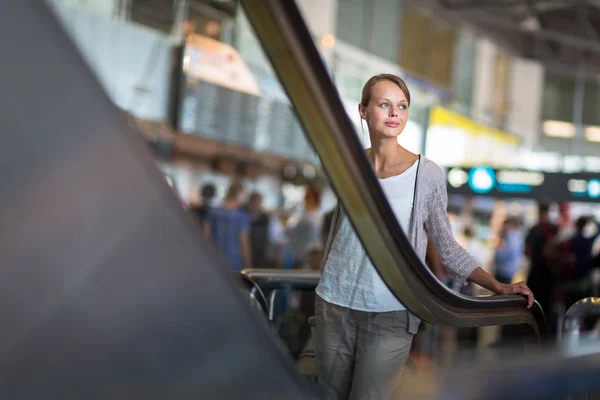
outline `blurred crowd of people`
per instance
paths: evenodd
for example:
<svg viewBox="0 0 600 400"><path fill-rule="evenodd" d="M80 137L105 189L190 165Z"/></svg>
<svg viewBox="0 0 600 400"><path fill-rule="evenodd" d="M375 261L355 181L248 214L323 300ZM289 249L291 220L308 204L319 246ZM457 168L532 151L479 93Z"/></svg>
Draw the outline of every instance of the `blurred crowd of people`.
<svg viewBox="0 0 600 400"><path fill-rule="evenodd" d="M525 239L525 254L528 258L530 263L527 279L529 285L543 309L549 322L550 329L554 332L558 329L558 322L565 311L580 299L594 295L597 287L594 276L600 265L600 231L598 223L592 216L582 215L573 221L570 216L568 204L559 204L560 218L556 221L551 221L549 216L550 204L540 204L538 210L538 222L529 230Z"/></svg>
<svg viewBox="0 0 600 400"><path fill-rule="evenodd" d="M519 217L507 217L503 222L490 258L482 242L475 238L471 227L466 227L463 233L462 245L484 265L490 265L495 278L502 283L510 283L520 278L525 279L543 310L549 323L549 330L554 333L558 330L563 315L574 303L583 298L598 295L597 290L598 284L596 276L600 271L600 226L592 215L581 215L575 219L571 217L569 204L563 203L557 204L558 217L553 220L550 216L551 203L539 203L538 208L537 222L526 231ZM462 288L452 287L458 291L468 294L471 286Z"/></svg>
<svg viewBox="0 0 600 400"><path fill-rule="evenodd" d="M263 197L259 192L246 193L243 184L235 180L228 188L224 198L221 202L216 201L216 190L213 184L204 185L200 190L201 203L188 208L202 226L205 234L228 262L232 270L238 272L247 268L267 268L321 270L324 247L328 235L332 212L325 214L320 210L321 196L319 189L307 186L302 204L292 209L283 209L266 212L263 206ZM274 322L293 355L298 356L311 332L306 324L308 317L314 315L314 292L294 292L286 289L280 293L276 314L279 318Z"/></svg>
<svg viewBox="0 0 600 400"><path fill-rule="evenodd" d="M247 268L280 268L287 269L298 268L319 269L321 262L326 232L324 220L329 216L320 212L320 190L307 186L302 206L291 210L284 209L267 212L263 206L263 196L258 192L246 193L242 182L236 181L231 183L223 200L219 203L215 201L216 191L214 185L206 184L200 190L201 203L197 205L191 206L189 210L203 227L205 235L217 246L235 272Z"/></svg>
<svg viewBox="0 0 600 400"><path fill-rule="evenodd" d="M491 255L481 241L477 240L471 227L464 227L461 243L483 266L491 264L491 271L497 280L503 283L512 283L519 274L523 275L545 313L551 332L556 332L562 316L567 309L580 299L597 294L593 271L600 271L600 229L598 223L592 216L584 215L572 221L567 204L558 204L559 218L553 221L550 217L550 204L544 203L538 205L538 222L526 231L518 217L507 217L503 222ZM201 203L188 209L202 225L205 233L225 257L234 272L247 268L272 268L321 270L323 253L331 222L332 212L325 214L320 209L320 190L307 186L302 205L292 210L265 211L263 207L263 196L259 192L247 193L242 183L237 181L231 183L223 200L217 203L215 185L207 184L201 188ZM435 249L431 248L427 255L428 263L438 278L445 280L444 268L435 255ZM306 308L302 303L305 296L290 295L284 307L297 310ZM472 285L458 287L451 282L445 281L451 288L464 294L474 294ZM520 269L524 264L528 264L525 273ZM307 309L301 318L311 315Z"/></svg>

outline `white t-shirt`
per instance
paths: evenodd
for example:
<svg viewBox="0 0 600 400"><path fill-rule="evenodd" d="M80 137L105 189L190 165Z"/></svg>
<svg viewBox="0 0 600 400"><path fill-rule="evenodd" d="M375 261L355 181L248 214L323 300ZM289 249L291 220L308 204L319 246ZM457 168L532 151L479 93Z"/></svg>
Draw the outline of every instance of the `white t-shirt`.
<svg viewBox="0 0 600 400"><path fill-rule="evenodd" d="M348 218L344 216L327 258L322 277L316 292L319 296L328 302L361 311L376 312L384 312L405 310L404 305L398 301L385 284L364 251L363 247ZM407 236L413 206L414 190L418 160L406 170L402 174L379 180L388 201L403 231ZM348 256L348 252L343 250L349 248L353 249L360 248L362 252L362 257Z"/></svg>

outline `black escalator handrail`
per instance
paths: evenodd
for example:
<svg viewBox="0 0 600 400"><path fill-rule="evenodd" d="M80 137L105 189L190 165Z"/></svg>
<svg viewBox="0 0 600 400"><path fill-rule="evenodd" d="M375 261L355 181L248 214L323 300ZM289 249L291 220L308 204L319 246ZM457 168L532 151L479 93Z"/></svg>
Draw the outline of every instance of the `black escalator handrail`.
<svg viewBox="0 0 600 400"><path fill-rule="evenodd" d="M241 274L255 282L263 291L267 292L273 290L283 289L291 285L294 290L314 290L318 285L321 275L320 271L306 270L275 269L271 268L265 269L251 268L242 270ZM522 297L501 295L477 297L477 302L473 304L470 300L471 298L452 291L444 285L445 295L449 300L452 296L457 297L457 301L464 302L464 307L475 306L479 308L503 310L501 309L506 309L508 303L514 303L514 307L521 307L526 300ZM542 332L547 332L546 320L542 309L538 302L535 302L531 310L535 317Z"/></svg>
<svg viewBox="0 0 600 400"><path fill-rule="evenodd" d="M294 1L280 0L240 0L247 15L297 113L299 119L319 156L337 194L362 243L383 279L391 290L409 310L424 320L437 325L476 326L514 324L526 324L531 326L540 337L544 332L544 323L540 318L540 314L527 309L525 298L514 296L508 299L483 299L460 296L448 291L439 281L431 278L431 274L418 258L399 226L359 142L352 124L323 63L320 55Z"/></svg>

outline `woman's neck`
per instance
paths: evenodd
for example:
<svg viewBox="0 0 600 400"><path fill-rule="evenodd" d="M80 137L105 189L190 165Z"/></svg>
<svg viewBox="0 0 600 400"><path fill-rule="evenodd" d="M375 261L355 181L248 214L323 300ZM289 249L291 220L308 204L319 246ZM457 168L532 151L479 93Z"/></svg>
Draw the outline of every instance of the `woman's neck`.
<svg viewBox="0 0 600 400"><path fill-rule="evenodd" d="M370 150L369 155L375 170L383 170L403 162L406 151L398 144L395 138L389 138L391 139L378 140L372 141L372 146Z"/></svg>

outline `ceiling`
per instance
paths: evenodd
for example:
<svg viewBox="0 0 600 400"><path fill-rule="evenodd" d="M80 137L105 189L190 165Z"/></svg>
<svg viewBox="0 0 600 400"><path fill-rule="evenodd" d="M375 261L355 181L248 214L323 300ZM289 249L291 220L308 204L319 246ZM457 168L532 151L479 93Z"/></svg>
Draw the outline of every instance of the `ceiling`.
<svg viewBox="0 0 600 400"><path fill-rule="evenodd" d="M596 0L436 0L439 7L444 9L447 13L470 23L485 31L521 56L538 59L543 62L568 71L575 71L574 66L582 60L589 71L600 72L600 1Z"/></svg>

